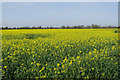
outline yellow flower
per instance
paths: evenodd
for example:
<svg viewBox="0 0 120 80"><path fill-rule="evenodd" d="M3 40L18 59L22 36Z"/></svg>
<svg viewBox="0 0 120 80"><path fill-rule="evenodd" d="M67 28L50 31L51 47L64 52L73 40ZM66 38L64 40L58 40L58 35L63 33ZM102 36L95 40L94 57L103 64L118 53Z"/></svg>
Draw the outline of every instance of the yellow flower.
<svg viewBox="0 0 120 80"><path fill-rule="evenodd" d="M115 64L118 64L118 62L115 62Z"/></svg>
<svg viewBox="0 0 120 80"><path fill-rule="evenodd" d="M95 52L97 49L94 49Z"/></svg>
<svg viewBox="0 0 120 80"><path fill-rule="evenodd" d="M67 60L66 57L63 61L63 63Z"/></svg>
<svg viewBox="0 0 120 80"><path fill-rule="evenodd" d="M3 61L3 59L0 60Z"/></svg>
<svg viewBox="0 0 120 80"><path fill-rule="evenodd" d="M34 58L34 55L33 56Z"/></svg>
<svg viewBox="0 0 120 80"><path fill-rule="evenodd" d="M23 52L20 54L25 54Z"/></svg>
<svg viewBox="0 0 120 80"><path fill-rule="evenodd" d="M65 72L65 70L60 71L63 72Z"/></svg>
<svg viewBox="0 0 120 80"><path fill-rule="evenodd" d="M46 78L46 75L42 75L44 76L40 76L40 78Z"/></svg>
<svg viewBox="0 0 120 80"><path fill-rule="evenodd" d="M80 64L80 61L78 61L78 64Z"/></svg>
<svg viewBox="0 0 120 80"><path fill-rule="evenodd" d="M64 69L64 65L62 65L63 70Z"/></svg>
<svg viewBox="0 0 120 80"><path fill-rule="evenodd" d="M70 64L72 64L72 60L71 59Z"/></svg>
<svg viewBox="0 0 120 80"><path fill-rule="evenodd" d="M110 59L113 60L113 58Z"/></svg>
<svg viewBox="0 0 120 80"><path fill-rule="evenodd" d="M7 60L7 58L4 59Z"/></svg>
<svg viewBox="0 0 120 80"><path fill-rule="evenodd" d="M81 58L79 57L81 56L77 56L77 59Z"/></svg>
<svg viewBox="0 0 120 80"><path fill-rule="evenodd" d="M106 75L104 74L106 73L102 73L102 76Z"/></svg>
<svg viewBox="0 0 120 80"><path fill-rule="evenodd" d="M33 63L34 62L31 62L31 66Z"/></svg>
<svg viewBox="0 0 120 80"><path fill-rule="evenodd" d="M71 58L74 60L74 57Z"/></svg>
<svg viewBox="0 0 120 80"><path fill-rule="evenodd" d="M58 71L58 74L60 74L60 71Z"/></svg>
<svg viewBox="0 0 120 80"><path fill-rule="evenodd" d="M89 56L90 55L93 53L89 52Z"/></svg>
<svg viewBox="0 0 120 80"><path fill-rule="evenodd" d="M44 67L41 69L44 70Z"/></svg>
<svg viewBox="0 0 120 80"><path fill-rule="evenodd" d="M25 69L27 67L22 68Z"/></svg>
<svg viewBox="0 0 120 80"><path fill-rule="evenodd" d="M53 69L56 70L56 68Z"/></svg>
<svg viewBox="0 0 120 80"><path fill-rule="evenodd" d="M81 53L83 51L78 51Z"/></svg>
<svg viewBox="0 0 120 80"><path fill-rule="evenodd" d="M57 73L57 71L54 72Z"/></svg>
<svg viewBox="0 0 120 80"><path fill-rule="evenodd" d="M69 64L69 67L72 63L72 59Z"/></svg>
<svg viewBox="0 0 120 80"><path fill-rule="evenodd" d="M82 73L83 77L85 73L83 71Z"/></svg>
<svg viewBox="0 0 120 80"><path fill-rule="evenodd" d="M35 78L38 79L38 77Z"/></svg>
<svg viewBox="0 0 120 80"><path fill-rule="evenodd" d="M82 69L82 67L79 68Z"/></svg>
<svg viewBox="0 0 120 80"><path fill-rule="evenodd" d="M38 66L41 64L37 63L37 67Z"/></svg>
<svg viewBox="0 0 120 80"><path fill-rule="evenodd" d="M40 71L44 70L44 67L42 67L42 69L38 72L42 72Z"/></svg>
<svg viewBox="0 0 120 80"><path fill-rule="evenodd" d="M7 66L4 66L4 68L7 68Z"/></svg>
<svg viewBox="0 0 120 80"><path fill-rule="evenodd" d="M57 66L61 65L59 64L58 62Z"/></svg>
<svg viewBox="0 0 120 80"><path fill-rule="evenodd" d="M89 76L87 74L87 79L89 79Z"/></svg>
<svg viewBox="0 0 120 80"><path fill-rule="evenodd" d="M94 68L91 69L94 70Z"/></svg>

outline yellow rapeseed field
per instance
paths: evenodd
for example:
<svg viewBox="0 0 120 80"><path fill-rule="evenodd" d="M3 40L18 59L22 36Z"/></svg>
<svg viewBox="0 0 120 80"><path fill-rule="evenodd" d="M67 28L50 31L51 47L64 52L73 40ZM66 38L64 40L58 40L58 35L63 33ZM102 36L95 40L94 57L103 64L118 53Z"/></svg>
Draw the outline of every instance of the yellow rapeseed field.
<svg viewBox="0 0 120 80"><path fill-rule="evenodd" d="M21 78L37 78L35 79L42 78L93 78L108 78L110 79L115 78L119 78L118 73L119 72L118 65L120 63L119 59L120 53L118 52L118 48L120 48L118 45L119 41L118 37L118 33L114 33L116 32L114 31L118 29L26 29L20 30L2 30L2 60L1 58L2 64L2 71L3 77L8 79Z"/></svg>

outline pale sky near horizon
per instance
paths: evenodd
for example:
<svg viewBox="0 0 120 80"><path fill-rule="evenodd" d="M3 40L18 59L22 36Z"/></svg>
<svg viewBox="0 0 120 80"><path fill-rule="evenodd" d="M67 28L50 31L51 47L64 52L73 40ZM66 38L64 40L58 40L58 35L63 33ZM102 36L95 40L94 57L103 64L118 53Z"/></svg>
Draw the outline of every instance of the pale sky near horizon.
<svg viewBox="0 0 120 80"><path fill-rule="evenodd" d="M119 0L0 0L3 2L119 2Z"/></svg>
<svg viewBox="0 0 120 80"><path fill-rule="evenodd" d="M67 26L68 24L69 26L76 25L89 25L94 24L103 25L107 25L118 26L118 3L116 2L3 2L2 5L2 26L14 27L29 26L41 26L45 27L50 26L58 27L63 25Z"/></svg>

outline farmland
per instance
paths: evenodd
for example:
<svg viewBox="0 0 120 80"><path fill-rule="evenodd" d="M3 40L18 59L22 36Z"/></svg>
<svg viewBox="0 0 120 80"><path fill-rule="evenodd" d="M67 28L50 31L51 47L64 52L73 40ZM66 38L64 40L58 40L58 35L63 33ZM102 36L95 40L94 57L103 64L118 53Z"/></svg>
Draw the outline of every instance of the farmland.
<svg viewBox="0 0 120 80"><path fill-rule="evenodd" d="M118 48L120 48L118 45L118 33L114 33L116 32L114 31L118 29L25 29L21 30L2 30L2 60L1 58L2 64L2 73L4 77L5 78L9 79L18 78L37 78L35 79L42 78L108 78L110 79L115 78L119 78L118 74L119 74L118 64L120 63L119 59L120 53L118 52Z"/></svg>

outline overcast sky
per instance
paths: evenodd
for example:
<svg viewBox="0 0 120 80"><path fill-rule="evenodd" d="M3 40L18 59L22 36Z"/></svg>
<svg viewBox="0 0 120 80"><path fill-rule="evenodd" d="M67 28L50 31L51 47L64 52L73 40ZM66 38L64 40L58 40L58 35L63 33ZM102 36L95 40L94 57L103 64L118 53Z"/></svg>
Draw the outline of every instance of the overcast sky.
<svg viewBox="0 0 120 80"><path fill-rule="evenodd" d="M71 26L72 25L89 25L93 24L104 25L110 25L117 26L118 24L118 3L116 2L3 2L2 5L2 25L5 26L12 27L29 26L41 26L45 27L50 26L56 26L58 27L63 25L67 26L67 25Z"/></svg>

